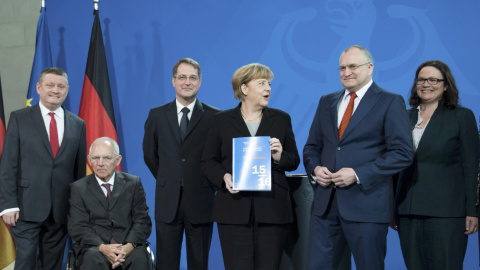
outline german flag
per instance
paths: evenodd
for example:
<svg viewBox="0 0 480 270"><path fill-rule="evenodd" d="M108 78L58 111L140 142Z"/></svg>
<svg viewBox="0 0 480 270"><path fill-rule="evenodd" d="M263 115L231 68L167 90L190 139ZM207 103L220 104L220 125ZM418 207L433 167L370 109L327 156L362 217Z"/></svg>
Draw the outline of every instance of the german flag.
<svg viewBox="0 0 480 270"><path fill-rule="evenodd" d="M12 238L10 234L9 227L3 221L0 217L0 248L1 252L0 253L0 269L4 269L8 267L13 265L15 260L16 254L15 246ZM6 129L5 128L5 119L3 102L3 98L1 84L1 78L0 80L0 159L1 157L1 153L3 149L3 144L4 142Z"/></svg>
<svg viewBox="0 0 480 270"><path fill-rule="evenodd" d="M111 138L118 142L112 98L105 52L100 21L99 18L98 10L94 10L94 18L85 75L80 105L79 112L79 116L86 122L87 148L91 145L95 139L106 136ZM87 165L87 175L93 173L89 165ZM116 168L121 172L121 164Z"/></svg>

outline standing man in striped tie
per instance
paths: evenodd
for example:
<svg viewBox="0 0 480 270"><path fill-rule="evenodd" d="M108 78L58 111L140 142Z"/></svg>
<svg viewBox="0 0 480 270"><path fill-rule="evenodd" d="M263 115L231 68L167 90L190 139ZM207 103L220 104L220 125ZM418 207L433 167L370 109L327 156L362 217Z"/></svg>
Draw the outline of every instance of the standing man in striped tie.
<svg viewBox="0 0 480 270"><path fill-rule="evenodd" d="M173 68L172 84L175 90L176 97L174 101L152 109L145 124L145 133L143 143L144 160L156 180L155 207L156 242L157 246L156 269L179 269L182 242L184 231L186 236L186 248L188 269L208 269L208 259L213 228L212 213L213 202L215 194L215 188L201 171L200 160L202 155L211 117L220 110L199 101L196 97L202 82L200 66L197 62L189 58L183 58L178 61Z"/></svg>
<svg viewBox="0 0 480 270"><path fill-rule="evenodd" d="M36 105L12 112L9 121L0 166L0 213L5 223L11 226L11 233L15 241L16 249L15 269L61 269L65 244L67 237L67 216L69 205L70 184L76 180L86 175L86 129L84 121L62 107L69 90L67 74L61 69L53 67L42 70L37 85L37 91L40 97L40 102Z"/></svg>
<svg viewBox="0 0 480 270"><path fill-rule="evenodd" d="M393 181L392 176L408 166L413 160L413 146L410 126L403 98L399 95L386 91L373 82L372 77L374 66L371 54L364 47L353 45L344 50L340 57L339 66L341 82L345 89L325 95L320 99L303 153L306 172L311 176L315 183L310 225L308 269L337 269L342 252L348 245L352 251L357 269L384 269L384 260L386 253L386 238L388 227L393 217Z"/></svg>

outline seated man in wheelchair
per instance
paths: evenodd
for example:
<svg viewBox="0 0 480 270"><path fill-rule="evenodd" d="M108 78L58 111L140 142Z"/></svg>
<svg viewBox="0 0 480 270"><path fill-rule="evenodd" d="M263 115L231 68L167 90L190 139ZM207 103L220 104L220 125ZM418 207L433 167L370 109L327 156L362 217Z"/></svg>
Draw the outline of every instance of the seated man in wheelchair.
<svg viewBox="0 0 480 270"><path fill-rule="evenodd" d="M145 244L151 232L151 221L144 191L140 178L123 172L115 171L116 166L120 164L121 158L118 145L112 138L102 137L93 142L89 150L88 160L94 173L71 184L70 208L68 219L68 232L75 242L74 249L77 258L76 266L82 269L149 269L149 259Z"/></svg>

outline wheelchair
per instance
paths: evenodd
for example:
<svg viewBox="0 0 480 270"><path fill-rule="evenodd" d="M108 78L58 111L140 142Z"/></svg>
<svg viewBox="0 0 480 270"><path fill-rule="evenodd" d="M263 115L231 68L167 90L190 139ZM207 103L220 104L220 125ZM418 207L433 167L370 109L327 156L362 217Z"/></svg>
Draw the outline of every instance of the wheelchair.
<svg viewBox="0 0 480 270"><path fill-rule="evenodd" d="M69 250L68 253L66 270L78 270L76 263L77 259L74 251L73 250ZM154 270L155 268L155 260L154 255L152 251L148 242L147 241L146 246L147 252L149 256L149 268L150 270Z"/></svg>

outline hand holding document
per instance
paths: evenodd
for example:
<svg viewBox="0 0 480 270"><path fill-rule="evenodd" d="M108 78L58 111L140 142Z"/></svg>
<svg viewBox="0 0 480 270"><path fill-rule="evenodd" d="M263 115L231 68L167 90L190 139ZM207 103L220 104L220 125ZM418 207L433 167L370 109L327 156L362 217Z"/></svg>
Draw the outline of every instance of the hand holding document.
<svg viewBox="0 0 480 270"><path fill-rule="evenodd" d="M252 191L271 191L271 162L270 137L266 136L260 136L258 137L247 137L233 138L233 190Z"/></svg>

